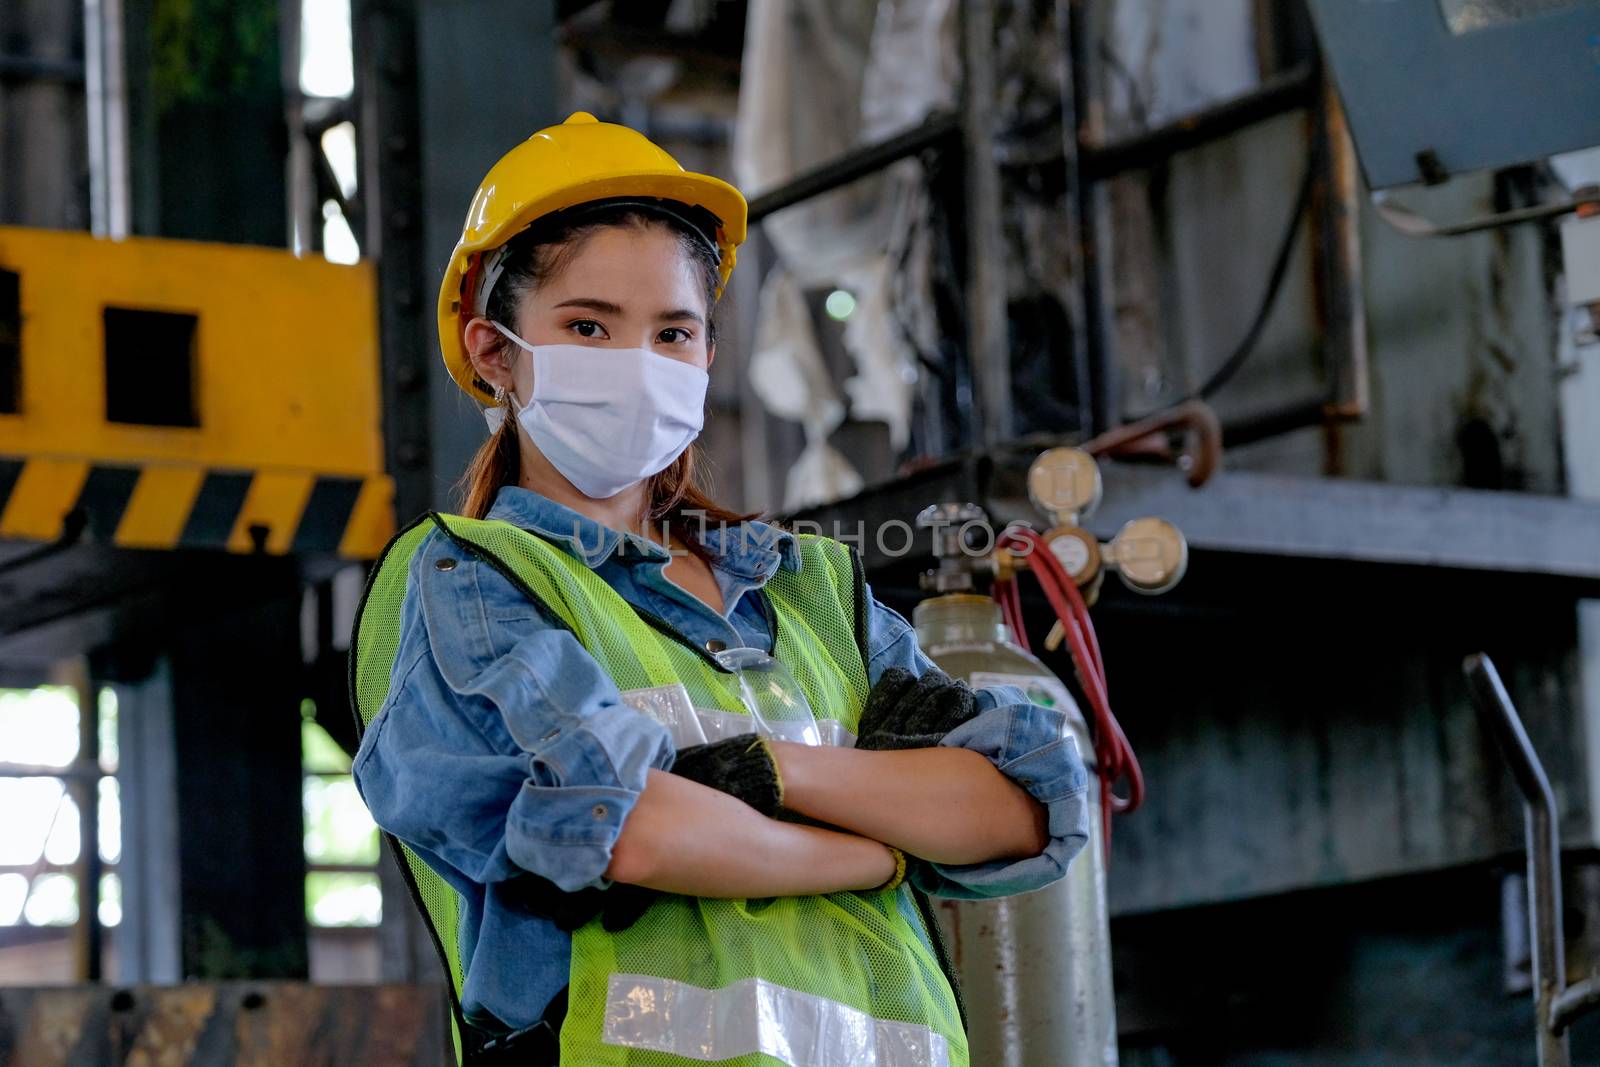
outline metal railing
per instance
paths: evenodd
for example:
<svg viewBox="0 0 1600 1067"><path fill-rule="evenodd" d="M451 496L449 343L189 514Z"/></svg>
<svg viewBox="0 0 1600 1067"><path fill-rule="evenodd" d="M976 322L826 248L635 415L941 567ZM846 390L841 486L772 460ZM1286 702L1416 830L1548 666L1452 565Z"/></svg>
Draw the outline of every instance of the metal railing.
<svg viewBox="0 0 1600 1067"><path fill-rule="evenodd" d="M1469 656L1464 665L1475 706L1506 758L1523 800L1525 815L1537 1058L1538 1067L1567 1067L1571 1063L1567 1031L1574 1019L1600 1005L1600 974L1594 974L1571 986L1566 985L1562 921L1560 841L1555 799L1549 780L1495 667L1487 655L1480 653Z"/></svg>

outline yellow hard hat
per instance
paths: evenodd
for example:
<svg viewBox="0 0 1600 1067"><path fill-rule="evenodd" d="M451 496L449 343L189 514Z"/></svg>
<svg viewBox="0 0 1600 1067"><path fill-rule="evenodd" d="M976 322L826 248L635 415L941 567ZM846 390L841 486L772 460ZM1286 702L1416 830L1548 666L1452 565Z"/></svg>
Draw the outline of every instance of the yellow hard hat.
<svg viewBox="0 0 1600 1067"><path fill-rule="evenodd" d="M735 263L735 250L746 238L747 202L731 184L710 176L686 171L667 153L632 128L600 122L588 113L576 112L562 124L539 131L509 151L490 169L473 197L461 235L442 280L438 302L439 337L444 362L458 386L483 404L493 403L493 390L473 373L462 339L462 329L474 314L472 286L484 253L497 249L544 215L590 202L618 198L644 198L674 202L709 213L716 221L714 238L720 255L719 298Z"/></svg>

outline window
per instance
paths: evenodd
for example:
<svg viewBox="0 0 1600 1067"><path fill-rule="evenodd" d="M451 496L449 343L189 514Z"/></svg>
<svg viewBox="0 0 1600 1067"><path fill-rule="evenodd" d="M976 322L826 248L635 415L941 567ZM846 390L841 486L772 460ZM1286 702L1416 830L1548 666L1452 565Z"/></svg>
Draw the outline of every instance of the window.
<svg viewBox="0 0 1600 1067"><path fill-rule="evenodd" d="M301 6L300 44L301 48L300 90L310 97L349 98L354 90L354 71L350 4L348 0L321 0Z"/></svg>
<svg viewBox="0 0 1600 1067"><path fill-rule="evenodd" d="M85 920L109 928L121 922L119 863L121 850L120 801L117 778L117 701L111 689L101 689L96 709L99 762L85 763L80 744L80 711L75 688L47 686L28 690L0 690L0 811L6 814L0 821L0 946L58 929L60 944L68 944L67 929ZM82 821L78 798L88 791L96 806L100 873L98 914L86 920L80 915L80 903L87 895L82 889ZM52 974L35 976L69 981L81 976L72 973L70 952L61 954Z"/></svg>
<svg viewBox="0 0 1600 1067"><path fill-rule="evenodd" d="M350 207L357 192L355 125L345 120L329 126L318 135L310 129L314 139L310 149L321 157L313 166L314 198L320 218L297 219L294 246L298 254L309 244L320 248L325 258L336 263L356 263L360 256L359 242L352 228L359 216ZM300 32L300 87L306 98L306 117L328 113L328 103L350 99L354 85L354 63L349 0L323 0L319 3L303 5ZM317 242L311 242L310 235L301 231L308 224L320 232Z"/></svg>
<svg viewBox="0 0 1600 1067"><path fill-rule="evenodd" d="M307 921L315 928L376 926L382 916L382 898L377 871L379 855L378 831L356 789L350 773L350 758L315 720L315 705L308 699L302 703L302 736L304 844L307 861L306 892Z"/></svg>
<svg viewBox="0 0 1600 1067"><path fill-rule="evenodd" d="M343 122L329 128L322 134L319 147L337 187L339 199L326 199L322 205L322 247L324 256L332 262L348 264L356 263L360 257L359 243L341 205L353 200L357 191L357 173L355 127L351 122Z"/></svg>

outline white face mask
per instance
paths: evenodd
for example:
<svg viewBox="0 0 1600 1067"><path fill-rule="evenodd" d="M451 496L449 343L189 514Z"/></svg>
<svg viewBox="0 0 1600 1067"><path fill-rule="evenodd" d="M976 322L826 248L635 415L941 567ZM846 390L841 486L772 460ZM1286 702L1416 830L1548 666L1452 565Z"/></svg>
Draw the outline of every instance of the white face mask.
<svg viewBox="0 0 1600 1067"><path fill-rule="evenodd" d="M494 328L533 357L533 397L517 411L518 423L551 464L589 498L606 499L669 466L696 439L702 429L708 374L699 367L642 349L614 349L568 344L532 346L497 322ZM496 406L483 412L492 430L498 428L505 412Z"/></svg>

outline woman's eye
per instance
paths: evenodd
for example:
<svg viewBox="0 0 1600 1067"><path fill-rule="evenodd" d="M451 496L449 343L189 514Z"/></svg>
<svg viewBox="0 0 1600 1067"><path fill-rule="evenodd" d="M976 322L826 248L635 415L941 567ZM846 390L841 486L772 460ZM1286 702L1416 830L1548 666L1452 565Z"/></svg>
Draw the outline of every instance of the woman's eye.
<svg viewBox="0 0 1600 1067"><path fill-rule="evenodd" d="M599 323L592 320L580 320L570 324L570 328L580 336L586 338L596 338L604 336L604 329Z"/></svg>
<svg viewBox="0 0 1600 1067"><path fill-rule="evenodd" d="M683 343L692 339L691 334L686 329L673 327L663 330L658 337L659 342L668 344Z"/></svg>

